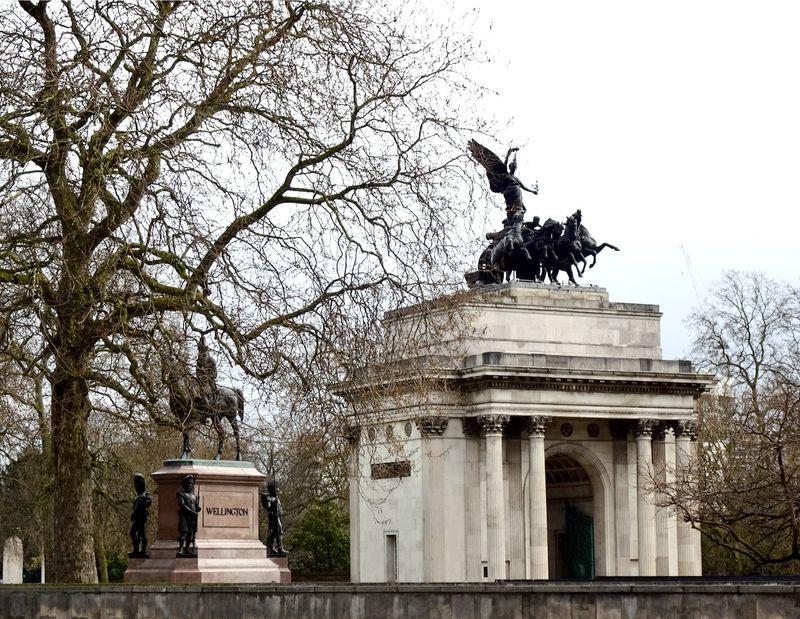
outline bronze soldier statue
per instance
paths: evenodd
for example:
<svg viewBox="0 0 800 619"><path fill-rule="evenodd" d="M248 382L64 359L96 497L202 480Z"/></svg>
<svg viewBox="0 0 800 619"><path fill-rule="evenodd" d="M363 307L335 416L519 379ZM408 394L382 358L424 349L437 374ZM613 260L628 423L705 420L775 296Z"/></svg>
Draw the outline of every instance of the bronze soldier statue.
<svg viewBox="0 0 800 619"><path fill-rule="evenodd" d="M199 497L194 491L195 479L194 475L187 475L182 482L182 490L177 492L179 545L176 557L197 557L196 537L198 518L200 511Z"/></svg>
<svg viewBox="0 0 800 619"><path fill-rule="evenodd" d="M268 540L267 547L269 556L284 556L287 554L282 545L283 528L282 525L282 516L283 512L281 503L277 496L277 483L273 480L268 483L266 493L261 493L261 498L262 504L267 513L268 521Z"/></svg>
<svg viewBox="0 0 800 619"><path fill-rule="evenodd" d="M146 492L144 476L140 473L134 474L134 484L136 492L136 496L133 503L133 510L131 514L131 520L130 535L133 547L133 552L129 553L129 558L148 558L147 549L146 523L148 519L148 510L152 503L152 499L150 494Z"/></svg>

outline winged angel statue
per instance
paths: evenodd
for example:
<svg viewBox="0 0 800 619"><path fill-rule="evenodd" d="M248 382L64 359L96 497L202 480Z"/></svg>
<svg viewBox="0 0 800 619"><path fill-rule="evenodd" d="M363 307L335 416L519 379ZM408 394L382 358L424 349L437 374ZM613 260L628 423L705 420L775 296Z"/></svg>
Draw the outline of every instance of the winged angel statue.
<svg viewBox="0 0 800 619"><path fill-rule="evenodd" d="M534 185L533 189L528 188L515 174L517 166L516 159L516 153L520 148L514 147L509 149L504 162L492 151L474 140L469 140L468 148L472 156L479 164L485 168L491 191L495 193L503 193L506 204L507 219L506 226L512 226L516 223L521 223L526 209L523 203L521 189L536 195L538 194L538 184Z"/></svg>

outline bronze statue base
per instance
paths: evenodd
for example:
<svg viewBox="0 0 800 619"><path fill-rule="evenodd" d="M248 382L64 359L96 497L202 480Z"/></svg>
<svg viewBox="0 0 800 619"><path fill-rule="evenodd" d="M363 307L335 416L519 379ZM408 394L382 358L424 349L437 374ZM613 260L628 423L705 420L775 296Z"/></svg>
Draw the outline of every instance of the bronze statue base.
<svg viewBox="0 0 800 619"><path fill-rule="evenodd" d="M149 558L131 558L124 577L125 583L256 583L287 582L288 566L284 570L277 563L280 558L273 560L267 557L267 548L259 539L259 489L265 478L251 463L238 461L188 460L171 460L165 462L162 468L152 474L159 488L157 541L148 545ZM190 554L178 547L177 493L185 476L190 474L196 477L194 492L198 495L201 510L197 520L196 554Z"/></svg>
<svg viewBox="0 0 800 619"><path fill-rule="evenodd" d="M197 558L198 555L196 551L192 552L193 551L178 551L176 554L176 558Z"/></svg>

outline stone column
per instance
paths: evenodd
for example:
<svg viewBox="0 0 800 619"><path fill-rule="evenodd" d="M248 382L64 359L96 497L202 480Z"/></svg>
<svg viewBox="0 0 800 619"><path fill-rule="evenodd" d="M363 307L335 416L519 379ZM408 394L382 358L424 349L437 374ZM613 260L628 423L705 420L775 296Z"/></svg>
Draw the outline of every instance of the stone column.
<svg viewBox="0 0 800 619"><path fill-rule="evenodd" d="M348 466L349 488L349 508L351 582L356 583L361 582L360 575L360 529L359 525L360 507L360 495L359 482L360 478L359 463L359 451L361 432L361 426L353 425L346 428L346 437L350 449Z"/></svg>
<svg viewBox="0 0 800 619"><path fill-rule="evenodd" d="M522 448L523 441L518 435L505 438L504 460L506 469L507 506L506 519L506 538L508 565L508 578L518 580L526 579L526 531L524 514L525 508L523 501Z"/></svg>
<svg viewBox="0 0 800 619"><path fill-rule="evenodd" d="M653 454L654 475L659 487L655 495L656 501L659 505L655 506L656 530L656 575L661 576L677 576L677 545L675 512L673 507L663 506L667 501L667 494L661 489L674 485L675 456L674 439L668 427L664 425L658 425L654 433Z"/></svg>
<svg viewBox="0 0 800 619"><path fill-rule="evenodd" d="M677 522L678 570L679 576L698 576L702 574L701 550L700 533L681 517ZM697 424L693 421L680 421L675 424L676 448L676 482L680 485L687 483L687 478L691 473L690 464L695 446L694 442L697 436Z"/></svg>
<svg viewBox="0 0 800 619"><path fill-rule="evenodd" d="M631 554L631 537L629 501L628 466L628 442L629 424L624 421L612 421L610 425L611 433L614 441L613 450L615 513L616 570L614 573L618 576L630 576Z"/></svg>
<svg viewBox="0 0 800 619"><path fill-rule="evenodd" d="M448 420L445 416L422 416L415 421L422 436L422 474L423 486L422 490L423 504L423 577L425 582L445 582L446 546L445 542L446 510L444 504L444 487L442 471L444 454L441 443L441 438L448 425Z"/></svg>
<svg viewBox="0 0 800 619"><path fill-rule="evenodd" d="M639 576L656 576L656 541L655 512L653 503L650 493L652 470L652 434L655 422L648 419L640 419L634 429L637 443L637 508L638 516L637 521L639 552Z"/></svg>
<svg viewBox="0 0 800 619"><path fill-rule="evenodd" d="M548 561L548 537L544 439L547 425L552 421L552 417L546 416L534 416L529 419L527 429L529 436L529 471L530 535L530 579L545 580L549 578Z"/></svg>
<svg viewBox="0 0 800 619"><path fill-rule="evenodd" d="M509 415L482 415L478 419L486 441L486 476L487 498L487 524L488 580L506 579L505 542L505 530L502 435L503 428L510 419Z"/></svg>
<svg viewBox="0 0 800 619"><path fill-rule="evenodd" d="M482 527L481 511L480 464L481 433L479 424L475 418L464 418L462 422L466 441L465 452L465 471L464 478L466 482L464 492L465 536L466 543L465 552L466 576L466 582L483 582L483 570L481 557Z"/></svg>
<svg viewBox="0 0 800 619"><path fill-rule="evenodd" d="M679 576L678 564L677 523L676 508L668 508L666 517L667 535L668 563L668 576ZM676 460L676 448L674 432L668 430L665 437L665 484L667 488L675 488L675 478L677 465Z"/></svg>
<svg viewBox="0 0 800 619"><path fill-rule="evenodd" d="M23 565L24 557L22 541L16 537L10 537L5 540L3 551L3 584L21 584L23 581Z"/></svg>

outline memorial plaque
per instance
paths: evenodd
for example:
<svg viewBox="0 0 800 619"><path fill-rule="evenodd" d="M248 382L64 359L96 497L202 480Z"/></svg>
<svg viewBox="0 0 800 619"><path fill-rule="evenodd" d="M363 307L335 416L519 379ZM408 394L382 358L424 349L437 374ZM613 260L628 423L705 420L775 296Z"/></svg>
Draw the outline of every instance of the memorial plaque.
<svg viewBox="0 0 800 619"><path fill-rule="evenodd" d="M247 493L216 492L208 491L200 495L200 499L203 518L203 526L208 527L250 527L255 510L252 504L252 495Z"/></svg>
<svg viewBox="0 0 800 619"><path fill-rule="evenodd" d="M410 477L411 473L411 462L407 461L402 461L378 463L371 464L371 479L384 479Z"/></svg>

